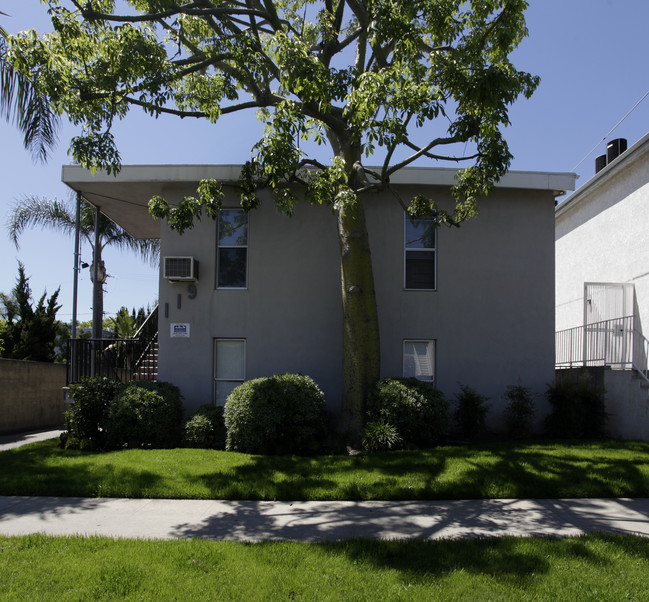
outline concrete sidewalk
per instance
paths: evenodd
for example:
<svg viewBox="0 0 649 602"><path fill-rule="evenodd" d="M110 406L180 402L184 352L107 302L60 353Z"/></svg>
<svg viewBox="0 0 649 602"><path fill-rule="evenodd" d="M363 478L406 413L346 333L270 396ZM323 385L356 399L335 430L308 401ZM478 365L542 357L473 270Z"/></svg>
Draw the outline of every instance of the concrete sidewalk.
<svg viewBox="0 0 649 602"><path fill-rule="evenodd" d="M649 499L482 500L415 502L277 502L186 500L18 497L0 497L0 535L23 535L31 533L43 533L51 535L100 535L112 537L157 539L196 538L257 542L270 540L317 541L353 538L408 539L423 538L428 539L507 536L571 536L596 531L649 536Z"/></svg>

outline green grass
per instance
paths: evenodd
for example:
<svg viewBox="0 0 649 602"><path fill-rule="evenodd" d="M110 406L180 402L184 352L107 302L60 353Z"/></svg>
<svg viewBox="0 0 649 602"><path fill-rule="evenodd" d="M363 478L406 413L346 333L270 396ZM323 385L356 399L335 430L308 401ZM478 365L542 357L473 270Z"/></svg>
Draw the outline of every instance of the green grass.
<svg viewBox="0 0 649 602"><path fill-rule="evenodd" d="M74 537L58 538L39 535L12 538L0 537L0 579L2 600L212 600L551 600L646 600L649 596L649 539L597 534L570 539L491 539L456 541L421 541L395 542L359 540L318 544L282 543L244 544L232 542L115 540L95 537L84 538Z"/></svg>
<svg viewBox="0 0 649 602"><path fill-rule="evenodd" d="M440 447L432 450L392 452L366 456L272 457L206 450L185 449L165 450L128 450L106 453L64 451L56 448L56 439L0 453L0 495L40 495L63 496L281 500L364 500L595 497L649 497L649 444L640 442L598 441L592 442L491 443L481 445Z"/></svg>

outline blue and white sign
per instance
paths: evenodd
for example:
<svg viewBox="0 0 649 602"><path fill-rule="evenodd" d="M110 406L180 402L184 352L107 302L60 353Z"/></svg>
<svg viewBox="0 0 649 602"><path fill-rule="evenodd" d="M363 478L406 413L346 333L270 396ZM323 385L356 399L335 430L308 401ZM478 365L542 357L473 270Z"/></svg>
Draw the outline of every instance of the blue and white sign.
<svg viewBox="0 0 649 602"><path fill-rule="evenodd" d="M190 323L170 323L170 337L175 338L190 338Z"/></svg>

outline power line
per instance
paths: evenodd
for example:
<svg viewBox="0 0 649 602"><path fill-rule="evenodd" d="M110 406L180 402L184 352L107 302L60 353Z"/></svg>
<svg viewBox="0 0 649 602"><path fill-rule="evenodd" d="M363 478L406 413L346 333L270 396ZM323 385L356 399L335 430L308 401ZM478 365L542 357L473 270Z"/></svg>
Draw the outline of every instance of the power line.
<svg viewBox="0 0 649 602"><path fill-rule="evenodd" d="M642 97L624 116L593 148L575 167L573 167L571 171L574 172L599 146L602 142L606 140L615 129L634 111L649 94L649 89Z"/></svg>

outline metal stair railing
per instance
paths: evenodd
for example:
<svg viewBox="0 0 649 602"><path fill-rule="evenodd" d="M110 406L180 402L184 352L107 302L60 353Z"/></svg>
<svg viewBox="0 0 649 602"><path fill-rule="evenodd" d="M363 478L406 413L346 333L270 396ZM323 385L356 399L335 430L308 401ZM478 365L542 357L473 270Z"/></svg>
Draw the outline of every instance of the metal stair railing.
<svg viewBox="0 0 649 602"><path fill-rule="evenodd" d="M80 382L82 378L99 376L103 376L123 382L127 382L133 379L136 373L140 379L157 379L157 357L156 368L152 370L144 370L140 369L149 352L153 350L158 334L157 305L132 339L68 339L68 364L66 385Z"/></svg>
<svg viewBox="0 0 649 602"><path fill-rule="evenodd" d="M134 364L134 373L138 372L140 367L154 348L154 344L158 338L158 306L157 304L135 334L134 339L141 341L141 347L138 351L138 356ZM156 362L157 365L157 357Z"/></svg>

